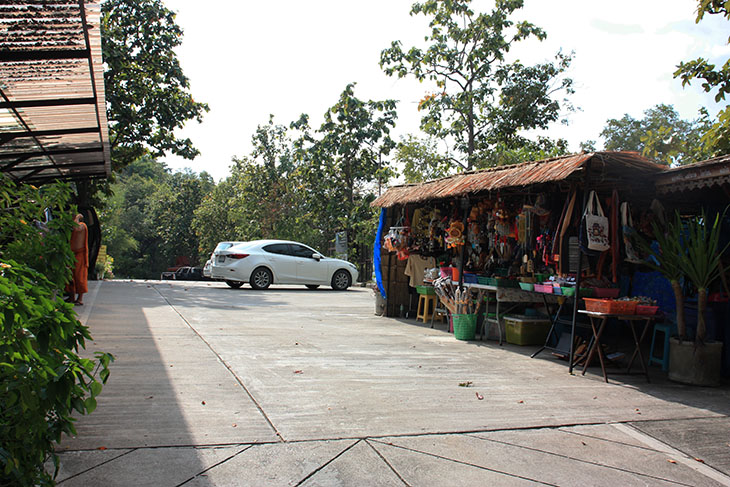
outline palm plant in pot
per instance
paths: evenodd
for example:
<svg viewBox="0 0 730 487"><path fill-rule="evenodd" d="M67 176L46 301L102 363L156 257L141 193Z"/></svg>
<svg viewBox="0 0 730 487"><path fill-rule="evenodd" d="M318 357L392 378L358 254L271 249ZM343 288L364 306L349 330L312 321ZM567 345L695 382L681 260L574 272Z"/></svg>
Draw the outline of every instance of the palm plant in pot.
<svg viewBox="0 0 730 487"><path fill-rule="evenodd" d="M707 330L705 316L709 286L719 277L721 255L728 247L720 248L720 235L721 223L725 213L716 215L711 227L703 210L702 216L696 216L683 221L677 212L673 221L668 222L664 231L657 224L653 225L654 238L659 242L660 250L652 249L644 242L638 243L645 249L659 262L648 264L669 279L675 294L677 306L677 337L670 340L669 379L680 382L701 385L718 385L720 381L722 342L706 342ZM684 317L684 298L680 282L681 277L688 279L698 291L697 324L694 342L687 341L687 332Z"/></svg>

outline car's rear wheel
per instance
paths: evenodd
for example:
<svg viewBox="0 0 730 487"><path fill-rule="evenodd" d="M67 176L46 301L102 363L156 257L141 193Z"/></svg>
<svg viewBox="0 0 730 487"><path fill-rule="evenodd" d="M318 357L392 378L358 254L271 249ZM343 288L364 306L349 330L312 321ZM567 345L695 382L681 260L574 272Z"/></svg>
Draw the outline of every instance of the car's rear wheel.
<svg viewBox="0 0 730 487"><path fill-rule="evenodd" d="M273 281L273 277L271 273L268 269L263 267L260 267L255 269L251 275L250 280L250 284L253 289L260 290L267 289L271 285Z"/></svg>
<svg viewBox="0 0 730 487"><path fill-rule="evenodd" d="M230 287L236 289L240 288L243 284L243 282L241 281L225 280L225 283Z"/></svg>
<svg viewBox="0 0 730 487"><path fill-rule="evenodd" d="M345 270L339 269L341 270L336 271L332 278L331 285L332 289L339 291L346 290L351 284L351 275Z"/></svg>
<svg viewBox="0 0 730 487"><path fill-rule="evenodd" d="M320 287L319 286L319 285L308 284L305 286L309 289L314 290Z"/></svg>

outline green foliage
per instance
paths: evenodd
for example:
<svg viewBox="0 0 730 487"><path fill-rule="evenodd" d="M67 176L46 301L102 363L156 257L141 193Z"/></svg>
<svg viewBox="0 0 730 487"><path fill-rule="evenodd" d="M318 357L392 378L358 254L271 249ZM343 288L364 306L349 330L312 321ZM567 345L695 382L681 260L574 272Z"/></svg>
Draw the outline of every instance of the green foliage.
<svg viewBox="0 0 730 487"><path fill-rule="evenodd" d="M60 183L44 186L41 191L31 186L16 185L0 174L0 485L53 485L52 476L45 472L44 463L50 456L58 466L58 458L53 452L55 443L61 441L62 434L74 434L72 413L89 414L96 408L96 399L109 375L108 366L114 357L98 352L95 360L79 357L78 352L90 337L88 329L77 321L72 305L62 301L62 291L68 278L73 256L70 251L69 240L72 224L72 213L67 206L70 196L69 185ZM54 217L46 227L35 226L43 220L45 209L50 209Z"/></svg>
<svg viewBox="0 0 730 487"><path fill-rule="evenodd" d="M620 119L609 119L600 135L605 139L604 149L614 151L637 151L654 160L668 164L687 164L708 158L711 154L701 137L711 126L706 109L700 109L700 115L696 120L690 121L682 120L672 105L660 104L653 108L646 110L643 119L638 120L626 114Z"/></svg>
<svg viewBox="0 0 730 487"><path fill-rule="evenodd" d="M208 257L202 253L200 243L194 229L193 221L195 212L206 196L212 192L215 186L208 173L195 174L189 171L171 174L164 165L146 157L134 162L123 171L112 185L113 195L106 202L106 207L98 214L102 223L103 240L108 247L108 253L115 256L115 274L119 277L148 278L159 278L161 272L175 264L178 258L186 258L193 265Z"/></svg>
<svg viewBox="0 0 730 487"><path fill-rule="evenodd" d="M650 243L637 235L633 238L642 250L653 258L644 262L650 267L662 273L672 284L679 305L682 301L682 296L678 294L680 280L685 277L689 279L698 291L701 297L698 309L698 325L696 333L696 342L701 345L705 338L706 331L704 319L704 307L709 286L719 277L721 257L728 247L720 248L720 232L726 211L716 215L711 225L703 209L701 215L684 219L675 211L674 219L663 224L652 222L653 239L658 243L658 248L652 247ZM678 309L678 333L681 338L685 338L686 334L683 317L679 316L684 310Z"/></svg>
<svg viewBox="0 0 730 487"><path fill-rule="evenodd" d="M447 176L451 167L451 162L449 158L440 154L437 149L435 138L421 139L412 135L406 137L402 137L396 148L395 159L399 164L403 166L403 173L406 183L415 183Z"/></svg>
<svg viewBox="0 0 730 487"><path fill-rule="evenodd" d="M5 176L0 175L0 258L26 263L44 275L61 290L70 277L74 258L69 246L70 234L73 224L73 210L69 208L71 197L70 187L66 182L46 185L39 189L29 185L18 185ZM45 210L52 212L53 218L46 223Z"/></svg>
<svg viewBox="0 0 730 487"><path fill-rule="evenodd" d="M730 93L730 59L726 60L723 65L719 68L704 58L697 59L680 63L674 73L674 78L681 78L683 87L689 85L696 79L702 80L701 85L704 91L709 93L716 89L715 102L720 103L724 102L726 94ZM726 106L719 112L717 120L705 134L702 140L710 152L710 156L717 156L730 153L730 106ZM730 2L723 0L698 0L698 13L695 21L698 23L704 18L705 14L718 15L730 20ZM725 43L730 45L730 36Z"/></svg>
<svg viewBox="0 0 730 487"><path fill-rule="evenodd" d="M274 123L273 117L258 127L252 138L253 150L248 157L234 159L230 176L208 194L195 211L194 225L203 253L210 253L218 241L272 238L300 241L327 253L337 231L347 231L349 247L354 252L362 245L371 246L376 216L370 206L377 181L386 184L392 173L386 158L395 145L389 135L396 118L394 101L362 101L354 95L354 85L348 85L335 105L326 112L324 122L316 132L310 129L306 114L288 127Z"/></svg>
<svg viewBox="0 0 730 487"><path fill-rule="evenodd" d="M373 101L362 101L354 95L354 84L348 84L337 101L325 114L325 120L317 131L319 138L311 148L311 164L304 164L305 179L310 185L306 186L310 192L313 188L315 193L308 196L308 203L323 216L329 220L329 225L318 227L331 229L332 233L344 230L347 234L348 246L351 250L364 242L354 228L361 215L370 214L369 204L375 182L387 182L393 173L385 158L396 145L390 136L390 131L395 125L397 116L395 100Z"/></svg>
<svg viewBox="0 0 730 487"><path fill-rule="evenodd" d="M204 103L195 102L189 91L189 82L182 69L174 51L182 42L182 30L175 22L175 14L166 8L160 0L108 0L102 3L102 52L106 68L104 75L112 159L117 170L149 153L156 158L168 152L190 159L199 154L190 140L177 138L173 132L182 127L187 120L196 119L199 123L209 107Z"/></svg>
<svg viewBox="0 0 730 487"><path fill-rule="evenodd" d="M480 161L477 167L482 168L516 164L528 161L536 161L554 157L563 156L569 154L567 141L564 139L559 139L555 140L544 137L538 136L535 141L525 139L522 144L515 146L511 146L504 143L496 144L492 150Z"/></svg>
<svg viewBox="0 0 730 487"><path fill-rule="evenodd" d="M552 97L559 91L572 94L572 80L561 77L572 61L572 55L557 54L555 61L528 67L519 62L507 62L505 57L515 43L531 37L542 40L547 36L542 29L526 21L515 22L509 17L524 4L522 0L497 0L492 12L476 14L470 7L471 0L443 1L430 0L412 5L411 15L423 15L430 18L430 34L425 37L427 48L413 47L404 49L399 40L381 52L380 65L389 76L405 77L410 74L420 81L436 82L437 92L426 95L418 108L426 112L421 121L421 128L429 135L442 139L453 138L456 151L467 156L463 168L470 169L480 160L486 160L496 147L500 145L510 150L520 148L528 140L519 134L524 130L545 128L560 117L560 103Z"/></svg>

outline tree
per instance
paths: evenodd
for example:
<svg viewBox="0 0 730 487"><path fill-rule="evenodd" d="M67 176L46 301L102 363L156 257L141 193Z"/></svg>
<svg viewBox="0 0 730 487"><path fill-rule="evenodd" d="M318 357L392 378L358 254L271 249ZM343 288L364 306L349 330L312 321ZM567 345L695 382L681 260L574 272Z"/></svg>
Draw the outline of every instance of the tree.
<svg viewBox="0 0 730 487"><path fill-rule="evenodd" d="M354 83L346 86L335 105L326 111L324 121L316 133L321 137L311 147L311 161L301 169L306 172L305 179L313 185L308 187L310 202L319 206L320 213L329 219L328 230L345 231L349 249L355 249L364 237L365 229L355 233L355 223L365 216L370 221L370 213L368 195L372 196L374 182L388 180L392 172L384 158L396 146L389 134L397 119L395 100L373 101L362 101L354 95ZM371 234L366 237L371 240Z"/></svg>
<svg viewBox="0 0 730 487"><path fill-rule="evenodd" d="M411 15L424 15L430 18L431 33L425 39L428 45L425 49L415 47L405 50L399 41L394 41L390 47L381 52L380 65L388 76L404 77L410 74L420 81L434 81L438 90L426 96L419 104L419 109L426 112L421 121L421 127L427 134L441 139L454 138L456 151L467 156L465 162L452 160L466 169L472 168L498 145L513 149L522 146L527 140L519 134L524 130L545 128L559 118L561 106L552 96L559 91L572 92L572 80L561 76L569 66L573 56L557 53L555 62L526 66L519 62L508 62L505 57L515 43L531 37L542 40L547 36L542 29L526 21L514 22L509 16L523 6L523 0L498 0L490 13L475 14L470 7L470 0L439 1L427 0L412 6Z"/></svg>
<svg viewBox="0 0 730 487"><path fill-rule="evenodd" d="M197 175L189 170L171 174L165 165L148 158L142 158L127 166L111 186L113 194L106 200L106 206L100 213L104 241L108 243L108 254L115 258L115 273L120 277L145 278L159 278L161 272L177 263L179 258L193 265L199 262L201 257L207 258L200 245L193 222L195 211L215 188L212 179L206 172Z"/></svg>
<svg viewBox="0 0 730 487"><path fill-rule="evenodd" d="M730 93L730 59L726 60L722 67L718 68L703 57L694 60L680 63L674 73L674 78L681 78L683 86L690 85L692 80L697 79L704 80L701 85L705 92L709 93L716 89L715 102L719 103L724 102L726 94ZM702 140L710 152L710 156L716 156L730 153L730 106L726 105L719 113L717 119L705 133ZM720 15L730 20L730 4L725 0L698 0L697 16L694 22L698 23L704 18L705 14ZM730 36L727 41L730 45Z"/></svg>
<svg viewBox="0 0 730 487"><path fill-rule="evenodd" d="M208 107L205 103L195 102L189 91L189 82L183 72L174 50L182 41L182 30L175 22L175 14L164 7L160 0L106 0L102 5L101 31L103 56L106 67L104 75L106 90L107 112L113 167L118 170L148 153L156 157L169 152L192 160L199 153L188 138L182 139L175 136L174 131L182 127L187 120L194 119L200 122Z"/></svg>
<svg viewBox="0 0 730 487"><path fill-rule="evenodd" d="M431 138L425 139L420 139L412 135L405 136L407 137L402 137L396 148L394 159L403 166L403 173L406 183L415 183L447 176L451 167L449 158L440 154L437 149L435 139Z"/></svg>
<svg viewBox="0 0 730 487"><path fill-rule="evenodd" d="M96 406L96 399L109 375L108 366L114 357L97 351L93 359L91 353L81 351L91 339L88 328L78 321L73 305L63 301L62 291L70 276L69 268L74 258L69 245L73 212L69 210L71 193L69 184L56 182L39 188L14 182L0 173L0 310L0 446L0 486L54 486L52 471L47 470L45 462L49 460L58 469L59 459L54 451L63 435L76 435L74 415L92 413ZM48 212L54 217L47 221Z"/></svg>
<svg viewBox="0 0 730 487"><path fill-rule="evenodd" d="M707 149L701 140L702 136L710 126L709 118L706 110L701 109L699 118L691 121L682 120L672 105L660 104L643 112L645 118L638 120L626 114L620 119L609 119L600 135L605 139L604 149L614 151L637 151L650 158L668 164L684 164L704 159L709 156Z"/></svg>

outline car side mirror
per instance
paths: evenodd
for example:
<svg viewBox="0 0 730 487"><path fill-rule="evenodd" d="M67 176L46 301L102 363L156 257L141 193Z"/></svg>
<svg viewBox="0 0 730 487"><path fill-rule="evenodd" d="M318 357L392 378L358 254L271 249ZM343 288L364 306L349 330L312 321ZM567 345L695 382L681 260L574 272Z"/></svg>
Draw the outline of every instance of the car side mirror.
<svg viewBox="0 0 730 487"><path fill-rule="evenodd" d="M317 253L313 253L312 256L313 259L319 261L321 260L323 256L321 254Z"/></svg>

